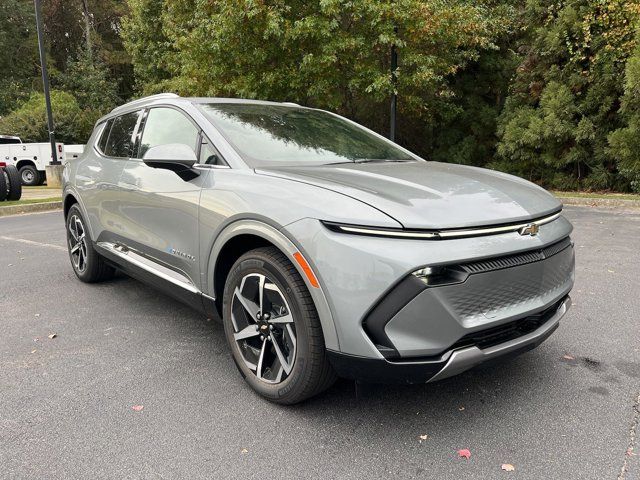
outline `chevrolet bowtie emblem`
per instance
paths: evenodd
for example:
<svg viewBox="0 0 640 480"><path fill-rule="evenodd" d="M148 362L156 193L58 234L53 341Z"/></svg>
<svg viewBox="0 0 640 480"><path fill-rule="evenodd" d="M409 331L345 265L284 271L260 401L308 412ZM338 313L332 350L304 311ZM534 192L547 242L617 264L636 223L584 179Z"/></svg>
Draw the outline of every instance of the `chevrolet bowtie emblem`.
<svg viewBox="0 0 640 480"><path fill-rule="evenodd" d="M534 236L538 234L540 227L539 225L534 223L530 223L523 227L519 230L519 234L523 236L526 235Z"/></svg>

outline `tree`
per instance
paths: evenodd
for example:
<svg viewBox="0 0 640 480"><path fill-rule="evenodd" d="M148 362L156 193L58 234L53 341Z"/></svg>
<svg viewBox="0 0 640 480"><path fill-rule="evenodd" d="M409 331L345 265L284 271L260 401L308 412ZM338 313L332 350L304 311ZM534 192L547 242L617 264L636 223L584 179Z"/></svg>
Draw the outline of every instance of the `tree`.
<svg viewBox="0 0 640 480"><path fill-rule="evenodd" d="M0 119L0 131L7 132L21 137L23 141L38 142L48 141L48 134L45 104L43 94L34 92L28 100L8 115ZM52 108L55 116L56 140L66 143L85 143L91 132L94 120L86 115L80 108L74 97L70 94L62 91L52 90L51 95Z"/></svg>
<svg viewBox="0 0 640 480"><path fill-rule="evenodd" d="M635 48L634 25L640 13L640 2L636 0L575 0L571 1L531 0L527 3L526 14L527 24L531 25L530 33L521 47L523 57L510 88L510 94L499 122L498 131L500 142L497 149L498 159L492 165L555 188L628 189L628 178L620 174L618 159L609 147L609 134L621 126L623 120L619 110L622 94L625 63Z"/></svg>
<svg viewBox="0 0 640 480"><path fill-rule="evenodd" d="M73 95L81 109L98 112L97 117L101 116L116 106L119 102L117 84L109 78L109 72L106 66L99 58L94 58L87 50L82 50L79 54L77 59L69 59L64 73L58 73L55 79L59 88Z"/></svg>
<svg viewBox="0 0 640 480"><path fill-rule="evenodd" d="M633 54L627 61L625 73L625 92L622 102L621 111L626 125L614 131L608 137L611 156L618 159L620 172L630 183L632 189L640 194L640 27L636 35L637 45Z"/></svg>
<svg viewBox="0 0 640 480"><path fill-rule="evenodd" d="M398 84L401 118L411 118L412 131L400 130L400 141L419 151L426 151L424 143L415 141L422 138L439 111L451 103L453 92L448 81L470 61L478 59L480 52L494 47L493 40L503 27L489 7L493 2L422 0L373 1L369 0L275 1L226 0L211 2L184 0L165 2L158 0L129 0L130 14L123 23L125 46L133 58L137 78L145 92L171 90L184 95L228 96L292 101L337 111L384 133L388 130L388 100L393 89L390 72L389 51L392 44L398 45L401 61Z"/></svg>
<svg viewBox="0 0 640 480"><path fill-rule="evenodd" d="M39 76L39 67L33 2L26 0L3 0L0 7L0 117L10 111L27 98L34 83Z"/></svg>

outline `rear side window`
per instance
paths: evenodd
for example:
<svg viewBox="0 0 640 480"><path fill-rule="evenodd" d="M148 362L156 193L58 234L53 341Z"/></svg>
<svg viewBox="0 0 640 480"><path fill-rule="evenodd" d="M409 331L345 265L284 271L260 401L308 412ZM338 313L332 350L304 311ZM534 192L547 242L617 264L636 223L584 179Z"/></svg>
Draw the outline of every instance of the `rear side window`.
<svg viewBox="0 0 640 480"><path fill-rule="evenodd" d="M139 112L135 112L116 117L113 121L105 148L102 150L106 155L111 157L128 158L132 156L133 147L135 141L133 137L134 132L139 116Z"/></svg>
<svg viewBox="0 0 640 480"><path fill-rule="evenodd" d="M159 145L177 143L186 145L192 148L195 154L198 138L198 128L182 113L176 109L159 107L150 109L146 119L140 145L139 157L142 158L149 148Z"/></svg>
<svg viewBox="0 0 640 480"><path fill-rule="evenodd" d="M104 153L107 142L113 121L113 119L107 121L105 126L102 131L101 136L98 143L98 147L101 152Z"/></svg>

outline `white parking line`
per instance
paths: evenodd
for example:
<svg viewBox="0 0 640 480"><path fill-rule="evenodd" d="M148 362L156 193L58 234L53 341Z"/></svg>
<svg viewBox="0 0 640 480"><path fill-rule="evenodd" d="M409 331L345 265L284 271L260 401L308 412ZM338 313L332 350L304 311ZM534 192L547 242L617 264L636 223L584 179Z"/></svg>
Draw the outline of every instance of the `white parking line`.
<svg viewBox="0 0 640 480"><path fill-rule="evenodd" d="M17 238L6 236L0 236L0 240L4 240L17 242L31 245L43 247L47 247L63 251L67 251L67 248L57 245L47 243L43 243L25 239Z"/></svg>

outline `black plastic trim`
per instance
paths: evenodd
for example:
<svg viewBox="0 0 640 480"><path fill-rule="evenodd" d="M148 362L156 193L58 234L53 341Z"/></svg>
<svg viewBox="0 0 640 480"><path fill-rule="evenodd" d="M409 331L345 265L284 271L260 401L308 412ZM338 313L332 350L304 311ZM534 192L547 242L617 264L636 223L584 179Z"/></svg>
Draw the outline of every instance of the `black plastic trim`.
<svg viewBox="0 0 640 480"><path fill-rule="evenodd" d="M427 288L424 282L412 275L408 275L389 291L382 298L368 314L363 323L365 330L385 357L398 357L399 354L384 330L387 323L406 305L421 292Z"/></svg>
<svg viewBox="0 0 640 480"><path fill-rule="evenodd" d="M406 384L425 383L433 377L446 365L446 361L428 362L394 363L384 359L374 359L327 350L328 359L339 377L373 383L396 384Z"/></svg>

